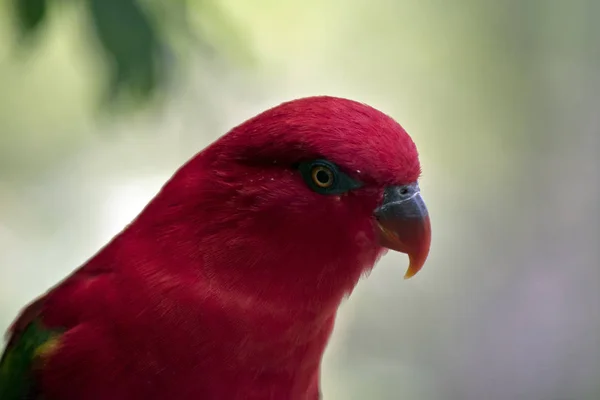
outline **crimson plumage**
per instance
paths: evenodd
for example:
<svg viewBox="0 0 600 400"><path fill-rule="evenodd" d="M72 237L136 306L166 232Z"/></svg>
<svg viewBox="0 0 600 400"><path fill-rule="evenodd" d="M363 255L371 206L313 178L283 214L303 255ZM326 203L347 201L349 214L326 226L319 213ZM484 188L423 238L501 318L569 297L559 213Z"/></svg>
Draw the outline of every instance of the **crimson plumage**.
<svg viewBox="0 0 600 400"><path fill-rule="evenodd" d="M47 328L61 332L57 348L45 359L37 377L46 400L239 399L318 399L321 360L341 301L349 295L361 276L370 270L385 251L380 235L396 229L378 222L373 212L382 204L387 188L414 185L421 173L416 146L401 126L392 118L363 103L320 95L281 104L239 125L183 165L129 226L69 277L29 307L15 323L13 341L31 321L38 320ZM357 189L327 196L310 189L296 166L301 162L324 158L361 185ZM399 243L385 246L410 253L419 245L416 271L426 259L429 244L429 219L421 209L419 241Z"/></svg>

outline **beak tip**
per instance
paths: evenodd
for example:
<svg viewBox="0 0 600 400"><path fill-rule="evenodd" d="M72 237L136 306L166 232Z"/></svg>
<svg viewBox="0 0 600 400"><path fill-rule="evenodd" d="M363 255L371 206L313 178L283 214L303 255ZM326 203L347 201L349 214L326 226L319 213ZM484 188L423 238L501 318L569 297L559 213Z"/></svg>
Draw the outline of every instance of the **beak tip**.
<svg viewBox="0 0 600 400"><path fill-rule="evenodd" d="M416 263L411 262L404 276L404 280L407 280L415 276L420 270L422 266L423 265L414 264Z"/></svg>

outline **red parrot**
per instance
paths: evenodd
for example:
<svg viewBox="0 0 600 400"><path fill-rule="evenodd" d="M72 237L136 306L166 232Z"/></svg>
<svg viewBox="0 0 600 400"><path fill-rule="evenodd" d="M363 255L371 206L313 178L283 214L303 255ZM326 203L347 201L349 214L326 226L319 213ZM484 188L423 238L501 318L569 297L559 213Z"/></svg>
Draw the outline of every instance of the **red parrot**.
<svg viewBox="0 0 600 400"><path fill-rule="evenodd" d="M388 249L408 254L410 262L406 277L411 277L424 265L430 246L430 221L417 182L421 171L416 145L395 120L368 105L342 98L319 96L294 100L269 109L232 129L182 166L134 220L94 256L55 287L26 307L8 331L8 344L0 362L0 399L88 400L221 399L315 400L320 397L319 378L322 359L340 303Z"/></svg>

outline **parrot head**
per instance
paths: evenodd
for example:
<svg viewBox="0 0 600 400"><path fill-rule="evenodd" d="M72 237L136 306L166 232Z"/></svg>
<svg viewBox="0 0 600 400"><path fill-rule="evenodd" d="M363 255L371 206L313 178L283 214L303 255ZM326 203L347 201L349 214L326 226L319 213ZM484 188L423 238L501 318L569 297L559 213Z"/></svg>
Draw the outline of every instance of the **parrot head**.
<svg viewBox="0 0 600 400"><path fill-rule="evenodd" d="M197 155L179 170L157 198L164 214L186 223L169 229L170 234L186 232L185 238L211 275L227 275L229 280L245 280L252 275L254 284L269 281L276 282L284 291L298 284L306 294L321 287L333 290L337 283L345 293L350 291L362 274L368 271L388 249L408 254L409 264L405 279L414 276L425 263L430 247L430 221L417 181L420 174L420 165L415 144L401 126L389 116L367 105L342 98L319 96L290 101L263 112L236 127Z"/></svg>

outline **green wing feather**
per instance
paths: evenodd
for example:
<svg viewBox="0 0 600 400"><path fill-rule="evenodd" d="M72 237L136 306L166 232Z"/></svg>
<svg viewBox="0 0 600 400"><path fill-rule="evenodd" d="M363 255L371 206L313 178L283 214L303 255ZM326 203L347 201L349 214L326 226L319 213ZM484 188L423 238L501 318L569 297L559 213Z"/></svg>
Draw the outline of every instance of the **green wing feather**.
<svg viewBox="0 0 600 400"><path fill-rule="evenodd" d="M21 331L13 334L0 360L0 400L35 400L39 397L35 374L35 369L43 359L44 355L49 354L58 343L59 333L45 328L40 322L34 320Z"/></svg>

